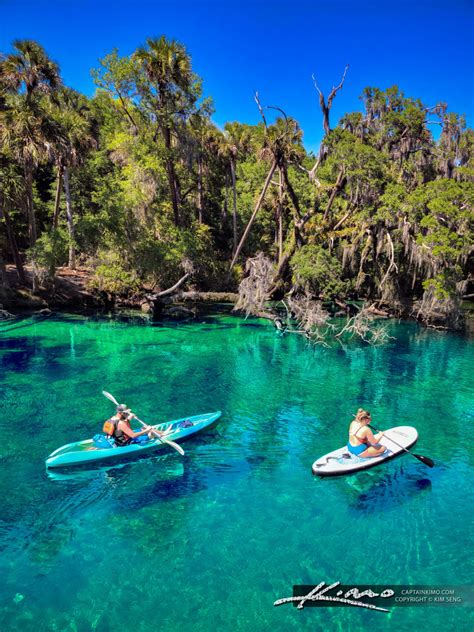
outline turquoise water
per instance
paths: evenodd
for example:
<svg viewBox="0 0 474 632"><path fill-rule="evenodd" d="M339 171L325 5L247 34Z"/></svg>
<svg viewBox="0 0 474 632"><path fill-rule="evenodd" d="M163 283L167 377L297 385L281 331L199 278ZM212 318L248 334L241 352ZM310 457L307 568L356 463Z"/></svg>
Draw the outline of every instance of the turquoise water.
<svg viewBox="0 0 474 632"><path fill-rule="evenodd" d="M346 584L467 584L472 582L473 471L472 424L474 418L473 343L463 337L420 329L414 324L392 324L390 333L397 338L384 347L311 348L298 336L277 337L272 326L262 321L245 321L226 315L209 316L202 323L168 327L66 315L10 330L4 325L0 340L1 447L0 452L0 630L40 631L45 630L98 631L341 630L414 630L423 626L438 630L472 630L471 610L457 607L394 608L389 615L360 609L273 607L274 600L292 595L292 585L339 581ZM183 444L185 458L170 450L120 466L47 475L43 459L58 446L94 435L113 409L100 390L106 389L133 408L142 419L156 422L219 409L224 412L218 427ZM310 474L313 460L345 443L348 422L359 405L371 409L374 426L415 425L421 435L415 451L436 460L434 470L407 456L351 478L317 479Z"/></svg>

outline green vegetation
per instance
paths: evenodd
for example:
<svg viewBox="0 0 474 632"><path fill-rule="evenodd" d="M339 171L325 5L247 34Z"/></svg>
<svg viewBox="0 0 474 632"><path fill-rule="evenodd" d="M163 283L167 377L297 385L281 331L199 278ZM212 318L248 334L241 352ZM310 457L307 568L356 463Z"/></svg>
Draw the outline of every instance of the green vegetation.
<svg viewBox="0 0 474 632"><path fill-rule="evenodd" d="M182 44L162 38L148 40L127 58L112 50L93 72L98 92L90 99L62 85L59 68L36 41L16 41L0 61L0 219L2 232L0 262L13 261L24 283L23 261L33 264L34 288L53 279L58 265L89 267L91 287L113 295L131 295L143 288L166 289L189 273L188 284L201 290L235 290L245 274L245 262L260 253L268 263L259 267L268 277L251 283L260 299L248 298L254 313L269 299L280 299L289 294L324 300L362 299L393 313L413 313L429 325L458 326L458 300L466 289L472 266L472 228L474 197L474 133L457 114L449 113L444 102L428 108L420 100L406 97L395 85L385 90L369 87L363 93L364 112L347 113L333 129L330 124L330 108L345 79L326 97L319 91L325 134L318 156L306 153L299 124L277 108L267 108L255 97L263 121L254 127L231 121L221 130L212 122L213 102L203 96L201 80L192 70L191 58ZM441 127L440 139L435 141L428 125L434 122Z"/></svg>

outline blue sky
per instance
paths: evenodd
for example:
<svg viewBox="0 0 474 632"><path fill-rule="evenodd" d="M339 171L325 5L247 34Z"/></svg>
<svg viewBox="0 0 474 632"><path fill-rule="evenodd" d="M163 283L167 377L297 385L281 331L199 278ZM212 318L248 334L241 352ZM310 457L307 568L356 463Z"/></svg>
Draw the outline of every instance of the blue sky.
<svg viewBox="0 0 474 632"><path fill-rule="evenodd" d="M350 64L345 85L334 102L331 120L333 126L344 112L361 109L360 95L364 87L370 85L385 88L396 83L408 96L420 97L428 106L442 100L447 102L450 110L466 114L469 126L473 126L474 2L465 0L390 0L286 0L259 0L228 3L214 0L134 0L49 0L0 0L0 51L8 52L14 38L33 38L41 43L52 58L60 64L65 83L90 95L95 91L89 70L98 65L96 61L117 47L122 55L129 54L148 37L164 34L185 44L192 57L194 70L204 79L204 93L213 97L216 112L213 118L220 126L230 119L255 124L260 118L253 99L254 90L259 90L262 103L277 105L301 122L306 148L315 150L323 134L317 96L311 77L313 72L326 95L340 79L346 63Z"/></svg>

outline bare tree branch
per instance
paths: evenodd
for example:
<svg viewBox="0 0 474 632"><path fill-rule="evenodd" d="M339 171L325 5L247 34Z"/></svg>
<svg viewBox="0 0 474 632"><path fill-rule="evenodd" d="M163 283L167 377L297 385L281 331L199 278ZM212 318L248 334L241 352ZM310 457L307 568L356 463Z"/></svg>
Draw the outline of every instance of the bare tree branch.
<svg viewBox="0 0 474 632"><path fill-rule="evenodd" d="M325 221L329 213L336 196L339 191L345 184L344 168L345 167L341 166L337 179L332 191L326 208L323 217L323 221Z"/></svg>
<svg viewBox="0 0 474 632"><path fill-rule="evenodd" d="M341 81L337 86L333 87L326 102L324 95L317 84L314 74L312 74L314 85L319 94L319 102L323 116L323 127L326 135L331 131L329 119L329 115L332 103L337 93L343 86L348 68L349 68L349 64L347 64L344 71Z"/></svg>
<svg viewBox="0 0 474 632"><path fill-rule="evenodd" d="M331 92L328 97L327 106L330 111L331 105L332 107L332 102L336 95L339 90L342 89L345 79L347 71L349 67L349 63L345 67L343 75L340 83L335 87L333 87Z"/></svg>
<svg viewBox="0 0 474 632"><path fill-rule="evenodd" d="M169 288L160 292L154 294L151 298L154 300L157 298L161 298L162 297L167 296L173 293L189 278L190 274L188 271L184 276L180 278L176 284Z"/></svg>
<svg viewBox="0 0 474 632"><path fill-rule="evenodd" d="M349 209L346 213L336 224L332 229L334 231L336 231L346 220L351 214L353 210L353 207L349 207Z"/></svg>
<svg viewBox="0 0 474 632"><path fill-rule="evenodd" d="M387 230L386 235L389 245L391 254L390 257L390 262L386 272L383 278L380 283L379 288L382 288L392 269L394 268L398 274L398 267L395 263L394 258L394 246L389 232Z"/></svg>
<svg viewBox="0 0 474 632"><path fill-rule="evenodd" d="M259 96L258 92L255 92L254 99L256 103L264 123L265 129L269 129L268 128L266 120L261 103L260 104Z"/></svg>

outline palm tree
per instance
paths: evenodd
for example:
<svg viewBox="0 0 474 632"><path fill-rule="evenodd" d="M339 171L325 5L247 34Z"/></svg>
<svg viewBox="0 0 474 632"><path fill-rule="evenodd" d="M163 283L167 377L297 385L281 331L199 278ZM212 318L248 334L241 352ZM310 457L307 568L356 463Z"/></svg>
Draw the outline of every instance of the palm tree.
<svg viewBox="0 0 474 632"><path fill-rule="evenodd" d="M53 216L53 228L57 228L60 206L60 195L62 182L64 185L66 205L66 213L69 235L69 267L74 269L76 265L75 254L75 231L70 187L69 174L70 169L80 164L89 150L96 146L96 140L93 133L93 121L85 98L72 89L64 88L56 95L50 114L58 126L58 134L55 144L54 152L57 169L57 184L54 215Z"/></svg>
<svg viewBox="0 0 474 632"><path fill-rule="evenodd" d="M35 214L33 203L33 179L35 170L38 165L51 157L53 152L53 139L56 135L54 123L46 117L40 102L35 98L27 102L23 95L14 95L8 97L6 101L6 109L0 112L0 148L8 153L22 167L25 181L26 208L29 226L29 239L31 247L35 244L37 235Z"/></svg>
<svg viewBox="0 0 474 632"><path fill-rule="evenodd" d="M36 94L51 94L61 83L58 65L48 57L43 47L33 40L15 40L12 45L15 51L6 56L0 63L0 81L8 93L24 93L28 101Z"/></svg>
<svg viewBox="0 0 474 632"><path fill-rule="evenodd" d="M209 158L214 156L218 153L217 149L219 136L219 132L210 120L210 108L202 108L190 116L189 120L190 126L183 129L184 133L181 139L188 164L190 169L194 163L197 163L197 218L199 223L203 223L204 218L205 198L205 190L204 175L209 162Z"/></svg>
<svg viewBox="0 0 474 632"><path fill-rule="evenodd" d="M30 245L33 246L36 240L36 223L33 202L33 182L34 172L39 163L51 155L52 141L55 135L51 125L44 113L42 95L51 95L61 83L58 65L49 59L44 49L37 43L31 40L16 40L13 44L14 51L0 61L0 84L5 97L0 115L0 145L7 149L23 168L25 180L26 206L29 225L29 233Z"/></svg>
<svg viewBox="0 0 474 632"><path fill-rule="evenodd" d="M238 158L245 155L250 150L251 136L249 127L237 122L225 123L225 130L220 152L228 159L230 168L233 196L233 253L235 253L238 244L237 221L237 205L236 182L236 171Z"/></svg>
<svg viewBox="0 0 474 632"><path fill-rule="evenodd" d="M173 210L175 224L180 227L182 220L180 208L181 202L180 186L175 165L175 150L173 138L178 121L184 121L194 109L196 101L200 95L200 87L192 71L190 58L184 46L173 40L168 40L163 36L158 39L148 39L145 47L140 47L133 56L148 81L138 81L137 88L141 101L156 119L159 131L163 139L165 148L165 164Z"/></svg>

